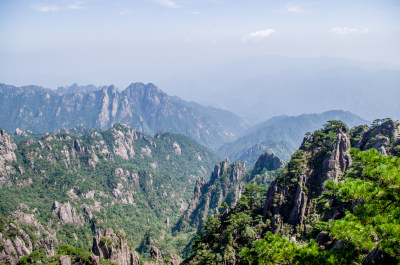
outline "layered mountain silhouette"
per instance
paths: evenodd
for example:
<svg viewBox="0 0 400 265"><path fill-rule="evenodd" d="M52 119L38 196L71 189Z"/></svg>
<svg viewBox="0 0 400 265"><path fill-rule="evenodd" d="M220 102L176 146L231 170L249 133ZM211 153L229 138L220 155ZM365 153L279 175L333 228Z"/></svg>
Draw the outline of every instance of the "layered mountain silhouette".
<svg viewBox="0 0 400 265"><path fill-rule="evenodd" d="M63 128L67 129L82 126L89 128L109 129L113 124L121 122L127 124L137 131L153 135L159 131L167 131L186 135L211 148L215 149L225 142L236 139L245 127L246 123L231 112L211 107L205 107L193 102L188 102L175 97L169 96L153 84L133 83L124 90L119 92L115 86L106 86L96 90L94 86L81 87L77 86L72 86L68 88L60 88L56 91L36 86L15 87L10 85L0 84L0 126L9 131L13 131L17 128L24 130L31 130L35 132L47 132L56 131Z"/></svg>

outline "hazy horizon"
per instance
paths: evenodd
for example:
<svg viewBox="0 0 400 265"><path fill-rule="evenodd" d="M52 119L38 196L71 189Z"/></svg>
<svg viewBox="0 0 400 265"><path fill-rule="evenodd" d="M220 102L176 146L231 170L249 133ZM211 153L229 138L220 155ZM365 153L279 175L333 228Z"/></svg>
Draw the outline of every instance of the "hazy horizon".
<svg viewBox="0 0 400 265"><path fill-rule="evenodd" d="M77 1L73 0L39 1L16 0L0 2L0 54L2 58L0 65L0 80L5 83L38 84L51 88L74 83L114 84L119 87L125 87L132 81L155 82L168 78L176 78L199 69L257 56L270 55L289 57L315 58L327 56L366 61L376 61L399 66L400 60L400 3L396 1L337 1L333 3L325 1L271 1L181 0L103 1L99 0Z"/></svg>
<svg viewBox="0 0 400 265"><path fill-rule="evenodd" d="M121 90L133 82L153 83L167 93L184 99L233 111L238 115L258 121L279 114L297 115L303 113L315 113L330 109L343 109L351 111L368 119L375 115L393 116L397 103L389 110L379 107L376 113L370 107L371 99L358 100L357 106L352 105L352 97L338 105L339 95L351 97L383 89L381 93L396 93L398 73L379 72L384 69L400 71L400 2L394 0L374 1L303 1L151 0L132 1L72 0L18 0L0 2L0 82L17 86L28 85L38 85L52 89L77 83L81 85L92 84L97 86L113 84ZM307 100L304 96L309 94L316 95L312 100L315 106L307 108ZM333 89L337 97L329 101L329 94Z"/></svg>

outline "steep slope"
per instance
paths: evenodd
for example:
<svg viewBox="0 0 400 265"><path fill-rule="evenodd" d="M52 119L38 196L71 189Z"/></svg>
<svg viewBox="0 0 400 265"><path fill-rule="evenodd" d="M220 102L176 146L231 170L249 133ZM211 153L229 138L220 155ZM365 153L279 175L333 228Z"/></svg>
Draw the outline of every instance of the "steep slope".
<svg viewBox="0 0 400 265"><path fill-rule="evenodd" d="M225 202L229 205L234 205L244 190L244 185L243 181L246 173L246 168L244 163L240 162L235 162L231 164L228 159L215 165L214 170L208 183L206 183L204 179L198 179L194 190L194 194L184 215L177 224L177 230L184 230L188 225L190 228L197 227L199 230L205 219L211 214L217 214L222 203Z"/></svg>
<svg viewBox="0 0 400 265"><path fill-rule="evenodd" d="M313 131L319 128L329 120L340 120L352 127L356 125L369 123L357 116L349 112L338 110L322 112L321 114L306 114L294 117L284 116L275 117L257 125L245 132L243 136L233 142L225 144L218 149L218 153L222 156L227 157L234 161L247 161L249 167L253 166L259 155L265 152L274 153L286 161L290 160L290 156L300 145L305 133Z"/></svg>
<svg viewBox="0 0 400 265"><path fill-rule="evenodd" d="M350 139L347 129L344 125L333 129L329 127L321 131L316 131L309 139L305 139L299 150L294 153L286 171L271 183L268 189L266 201L264 208L264 220L269 219L275 233L277 233L282 229L284 224L292 225L295 232L304 231L308 219L309 220L315 206L313 200L321 195L323 191L323 185L326 180L332 180L337 182L351 164L351 158L349 153L350 147Z"/></svg>
<svg viewBox="0 0 400 265"><path fill-rule="evenodd" d="M147 243L147 235L150 231L152 235L149 248L159 246L166 260L179 249L179 242L171 243L173 239L170 230L187 208L197 178L208 177L214 164L218 158L214 153L186 136L160 132L154 138L135 131L125 125L117 124L107 131L96 131L80 137L64 133L56 134L44 134L40 140L20 141L17 146L4 130L0 130L0 184L0 216L2 220L1 232L4 236L0 240L2 245L0 258L14 255L14 261L49 243L40 241L41 237L51 233L54 243L51 247L53 251L46 254L51 255L62 244L89 249L96 231L112 228L116 231L124 230L131 247L136 248ZM29 234L21 243L21 235ZM20 231L16 228L9 228L13 225L19 227ZM141 253L145 256L152 253Z"/></svg>
<svg viewBox="0 0 400 265"><path fill-rule="evenodd" d="M194 242L192 254L185 260L183 264L203 264L213 261L226 264L325 264L398 264L400 255L400 226L398 222L400 205L400 158L398 157L400 124L397 120L385 119L375 122L372 127L360 126L349 132L347 126L337 121L331 121L320 130L305 138L299 150L294 153L288 166L270 185L267 192L261 187L251 185L247 187L242 197L233 208L219 216L208 219L202 232ZM361 149L350 149L356 147Z"/></svg>
<svg viewBox="0 0 400 265"><path fill-rule="evenodd" d="M58 93L52 90L31 86L18 88L0 83L0 127L12 132L18 128L37 132L54 131L64 128L68 129L80 126L105 129L110 128L113 124L121 122L125 123L138 131L149 134L154 134L161 130L186 135L207 146L215 149L225 142L234 140L244 130L245 122L230 112L208 107L204 107L196 103L184 101L176 97L170 97L152 84L134 83L127 87L124 91L120 92L113 86L105 87L99 90L91 88L69 88L65 91L79 91L74 93Z"/></svg>
<svg viewBox="0 0 400 265"><path fill-rule="evenodd" d="M230 163L228 159L216 164L213 172L209 181L207 182L203 179L198 179L195 187L193 196L187 209L174 228L175 232L186 232L201 231L204 221L210 216L217 216L226 211L230 207L234 207L237 202L244 192L246 185L255 184L265 186L269 184L280 170L285 167L285 163L276 156L272 154L264 153L259 158L253 170L247 172L244 162L238 162Z"/></svg>
<svg viewBox="0 0 400 265"><path fill-rule="evenodd" d="M271 220L272 230L277 233L286 225L290 225L294 232L303 232L309 226L313 216L317 210L316 200L325 190L324 185L325 181L330 180L336 183L345 173L352 163L352 159L350 155L350 148L354 147L362 150L375 149L382 154L398 155L400 129L400 125L398 121L391 119L385 119L381 124L377 124L371 128L364 126L357 127L349 132L347 127L337 122L331 124L323 130L317 130L309 138L305 138L299 150L294 153L285 173L275 179L268 188L267 196L264 208L264 220L268 219ZM330 211L325 218L330 219L345 214L339 211ZM363 128L362 133L360 133L360 128Z"/></svg>

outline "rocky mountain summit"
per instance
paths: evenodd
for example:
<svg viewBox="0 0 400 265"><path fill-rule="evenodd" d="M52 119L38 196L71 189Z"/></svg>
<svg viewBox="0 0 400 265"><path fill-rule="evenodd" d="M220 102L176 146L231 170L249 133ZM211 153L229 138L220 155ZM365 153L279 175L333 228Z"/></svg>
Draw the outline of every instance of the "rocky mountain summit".
<svg viewBox="0 0 400 265"><path fill-rule="evenodd" d="M184 101L176 97L169 96L153 84L133 83L124 90L119 92L115 86L107 86L97 89L91 86L84 88L74 86L56 91L34 86L16 87L0 83L0 127L9 131L14 131L18 128L22 130L30 130L36 132L53 132L64 128L69 129L79 126L90 128L108 129L117 123L125 123L137 131L153 135L161 130L186 135L207 146L215 149L225 142L235 139L244 130L245 122L230 112L210 107L204 107L196 103Z"/></svg>
<svg viewBox="0 0 400 265"><path fill-rule="evenodd" d="M264 210L264 219L270 219L274 232L278 233L284 224L292 225L295 230L302 231L306 224L306 220L309 220L315 206L313 200L321 195L323 190L323 185L326 180L332 180L337 182L351 164L351 158L349 153L350 147L350 140L347 127L341 125L334 129L335 131L327 131L332 129L328 128L324 131L318 131L304 140L298 151L294 154L286 172L273 181L268 188Z"/></svg>

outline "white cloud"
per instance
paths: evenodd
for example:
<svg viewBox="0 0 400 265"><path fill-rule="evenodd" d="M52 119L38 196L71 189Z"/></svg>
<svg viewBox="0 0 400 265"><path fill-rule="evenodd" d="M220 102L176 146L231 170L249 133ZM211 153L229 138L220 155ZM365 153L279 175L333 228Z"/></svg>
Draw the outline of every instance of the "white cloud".
<svg viewBox="0 0 400 265"><path fill-rule="evenodd" d="M202 12L198 11L192 11L188 13L194 15L199 15L204 14Z"/></svg>
<svg viewBox="0 0 400 265"><path fill-rule="evenodd" d="M174 1L170 0L153 0L163 6L165 6L171 8L179 8L179 4L178 6Z"/></svg>
<svg viewBox="0 0 400 265"><path fill-rule="evenodd" d="M369 29L367 28L360 30L356 28L340 27L336 27L334 28L330 31L339 35L355 34L357 33L364 34L369 32Z"/></svg>
<svg viewBox="0 0 400 265"><path fill-rule="evenodd" d="M253 32L249 34L243 38L241 39L244 41L249 41L254 40L252 41L257 41L270 36L272 34L276 32L276 30L274 29L264 29L266 30L262 30L254 32Z"/></svg>
<svg viewBox="0 0 400 265"><path fill-rule="evenodd" d="M35 9L40 12L54 12L60 9L58 8L60 7L53 5L46 5L48 6L43 5L41 6L36 6Z"/></svg>
<svg viewBox="0 0 400 265"><path fill-rule="evenodd" d="M296 13L300 13L304 12L302 8L299 6L294 5L290 4L287 4L286 7L289 12Z"/></svg>
<svg viewBox="0 0 400 265"><path fill-rule="evenodd" d="M76 3L68 5L67 8L71 10L77 10L86 8L87 7L83 5L87 2L76 2Z"/></svg>
<svg viewBox="0 0 400 265"><path fill-rule="evenodd" d="M84 1L78 1L65 6L49 5L40 5L34 6L35 9L40 12L55 12L60 10L64 11L69 10L78 10L86 8L87 7L83 4L87 3Z"/></svg>
<svg viewBox="0 0 400 265"><path fill-rule="evenodd" d="M133 11L132 11L128 9L124 9L123 11L119 12L119 15L123 15L122 16L126 15L133 14Z"/></svg>

